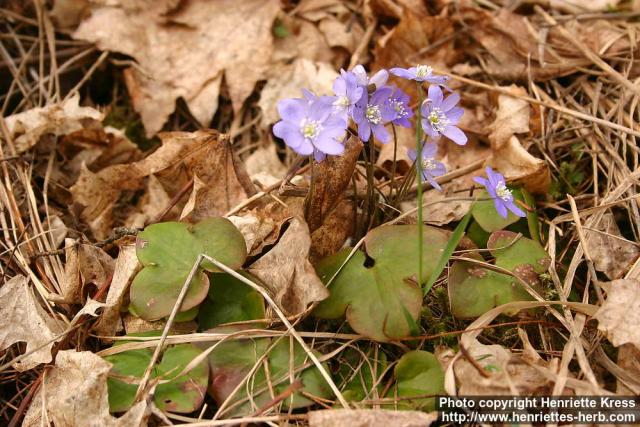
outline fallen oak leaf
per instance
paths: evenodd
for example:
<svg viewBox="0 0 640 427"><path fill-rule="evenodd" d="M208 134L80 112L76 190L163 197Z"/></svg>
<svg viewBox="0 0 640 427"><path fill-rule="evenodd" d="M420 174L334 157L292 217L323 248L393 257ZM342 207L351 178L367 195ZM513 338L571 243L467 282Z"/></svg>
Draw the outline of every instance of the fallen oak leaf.
<svg viewBox="0 0 640 427"><path fill-rule="evenodd" d="M323 300L328 297L328 291L318 277L313 267L308 259L311 245L308 225L300 217L293 217L288 223L288 227L273 248L248 267L248 271L260 280L271 293L276 303L286 312L292 314L302 313L310 303Z"/></svg>
<svg viewBox="0 0 640 427"><path fill-rule="evenodd" d="M624 344L629 343L633 344L640 349L640 330L638 327L640 320L640 280L634 279L620 279L600 284L607 292L607 297L599 310L595 313L594 318L598 320L598 329L606 335L613 345L617 347Z"/></svg>
<svg viewBox="0 0 640 427"><path fill-rule="evenodd" d="M204 126L208 125L217 109L217 101L223 76L228 86L233 107L236 113L253 90L256 82L266 77L273 48L272 23L280 9L279 0L219 0L214 2L198 0L183 3L177 9L173 0L150 1L137 0L115 2L109 5L96 1L91 1L91 16L81 23L72 37L96 43L100 49L120 52L134 57L140 66L126 70L125 79L134 107L140 114L148 137L158 132L174 109L176 98L183 97L195 118Z"/></svg>
<svg viewBox="0 0 640 427"><path fill-rule="evenodd" d="M90 419L90 425L110 427L134 427L146 425L146 411L147 405L145 401L140 402L118 419L110 415L109 410L107 383L108 374L111 369L111 364L89 351L79 352L72 350L59 351L56 359L56 363L43 379L43 384L31 404L23 422L23 426L33 427L41 425L46 420L50 420L58 427L73 427L87 424Z"/></svg>
<svg viewBox="0 0 640 427"><path fill-rule="evenodd" d="M61 136L92 126L97 126L105 118L102 113L90 107L79 107L79 96L77 94L62 102L32 109L4 118L9 135L12 139L17 154L23 153L36 145L42 136L46 134Z"/></svg>
<svg viewBox="0 0 640 427"><path fill-rule="evenodd" d="M52 360L51 349L55 342L63 339L60 335L65 328L49 315L37 300L27 278L23 276L16 276L4 284L0 289L0 351L18 342L26 342L26 353L33 352L12 365L16 370L23 372L31 369L42 363L47 363Z"/></svg>

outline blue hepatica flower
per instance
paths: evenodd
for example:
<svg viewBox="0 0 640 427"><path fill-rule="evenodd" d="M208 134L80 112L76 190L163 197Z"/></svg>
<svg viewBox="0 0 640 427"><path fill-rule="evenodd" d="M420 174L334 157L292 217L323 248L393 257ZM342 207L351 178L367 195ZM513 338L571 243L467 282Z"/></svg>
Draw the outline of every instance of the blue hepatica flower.
<svg viewBox="0 0 640 427"><path fill-rule="evenodd" d="M412 127L409 118L413 117L413 112L409 104L410 102L410 97L400 89L394 87L394 91L388 100L388 104L395 111L395 118L391 121L393 124L405 127Z"/></svg>
<svg viewBox="0 0 640 427"><path fill-rule="evenodd" d="M304 155L314 154L316 161L323 161L327 154L338 155L343 153L344 149L342 139L346 131L347 125L346 119L334 113L332 105L323 97L317 97L309 91L305 91L305 98L297 98L283 99L276 105L282 120L278 121L273 128L274 135L282 139L292 149L299 154Z"/></svg>
<svg viewBox="0 0 640 427"><path fill-rule="evenodd" d="M475 182L485 187L490 196L493 200L497 212L505 219L508 215L508 210L520 217L524 217L527 215L522 210L515 205L513 196L511 190L508 189L506 185L504 176L494 170L490 167L486 167L487 178L479 177L475 177L473 178Z"/></svg>
<svg viewBox="0 0 640 427"><path fill-rule="evenodd" d="M456 92L445 98L440 87L434 85L429 87L428 92L428 97L421 106L422 123L422 127L426 134L433 138L437 138L442 134L457 144L462 145L467 144L467 136L456 126L463 114L463 108L457 107L460 97Z"/></svg>
<svg viewBox="0 0 640 427"><path fill-rule="evenodd" d="M447 76L434 75L432 67L425 65L418 65L406 69L402 68L393 68L389 71L394 75L401 78L434 84L444 86L449 79Z"/></svg>
<svg viewBox="0 0 640 427"><path fill-rule="evenodd" d="M441 186L435 181L435 177L441 176L446 173L446 168L443 163L442 163L434 159L437 153L437 144L433 143L425 143L422 148L421 152L422 158L421 162L422 176L421 182L427 181L436 189L440 191L442 190ZM417 155L416 150L408 149L408 156L412 161L416 162Z"/></svg>
<svg viewBox="0 0 640 427"><path fill-rule="evenodd" d="M383 87L386 83L388 79L388 72L384 69L382 69L377 72L370 78L369 78L365 69L362 65L356 65L352 70L357 79L358 84L366 88L366 87L370 85L374 85L378 89Z"/></svg>
<svg viewBox="0 0 640 427"><path fill-rule="evenodd" d="M356 104L353 110L353 119L358 128L358 135L363 142L369 141L371 133L384 145L390 141L389 131L385 128L385 124L388 123L396 117L396 111L389 105L388 100L394 90L390 87L382 87L369 96L367 92L364 92L361 98Z"/></svg>
<svg viewBox="0 0 640 427"><path fill-rule="evenodd" d="M353 72L341 70L341 75L336 78L333 84L333 89L336 96L332 104L336 112L341 115L347 120L351 114L354 106L360 99L366 88L358 84L357 76Z"/></svg>

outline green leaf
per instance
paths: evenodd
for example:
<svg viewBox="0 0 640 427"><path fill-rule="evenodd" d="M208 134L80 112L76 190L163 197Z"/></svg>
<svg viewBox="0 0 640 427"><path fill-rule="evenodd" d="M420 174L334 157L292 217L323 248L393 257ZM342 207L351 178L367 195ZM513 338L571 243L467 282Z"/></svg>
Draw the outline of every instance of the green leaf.
<svg viewBox="0 0 640 427"><path fill-rule="evenodd" d="M322 398L329 398L332 394L328 385L316 367L312 365L300 372L299 368L308 363L307 356L301 346L295 341L292 347L290 339L284 338L278 342L267 356L267 367L261 364L250 380L239 391L232 400L236 407L231 412L232 417L251 414L259 407L271 401L276 395L285 391L290 385L290 367L297 371L293 377L302 381L304 392ZM221 344L208 356L213 380L210 392L219 405L224 402L239 383L251 370L265 352L272 341L267 338L228 341ZM313 401L296 392L289 399L285 399L282 403L284 409L295 409L313 405ZM268 384L273 386L273 396L270 391ZM247 399L250 394L252 403Z"/></svg>
<svg viewBox="0 0 640 427"><path fill-rule="evenodd" d="M511 276L493 271L471 262L463 261L457 261L451 268L449 274L449 292L452 314L459 318L467 318L478 317L494 307L513 301L527 301L533 299L529 293L525 290L519 280ZM538 275L547 271L550 260L546 252L538 242L518 235L510 231L501 230L495 232L489 237L487 245L491 253L495 258L495 265L510 271L538 291L541 283ZM474 255L476 259L481 260L480 255Z"/></svg>
<svg viewBox="0 0 640 427"><path fill-rule="evenodd" d="M383 374L387 366L387 360L385 352L379 351L376 358L373 349L370 346L364 354L350 347L341 354L339 362L339 369L337 375L345 385L341 389L342 393L346 400L351 401L359 401L375 397L373 390L375 383L379 396L383 393L384 383L378 380Z"/></svg>
<svg viewBox="0 0 640 427"><path fill-rule="evenodd" d="M486 232L492 232L503 229L519 220L520 218L509 211L507 218L504 218L497 213L494 203L489 194L485 190L478 192L478 199L474 204L471 210L474 219ZM520 189L513 189L512 192L515 200L523 201L524 199Z"/></svg>
<svg viewBox="0 0 640 427"><path fill-rule="evenodd" d="M408 397L426 395L436 395L444 393L444 373L436 357L431 353L419 350L415 350L407 353L402 356L394 369L394 374L396 379L395 394L399 397ZM433 411L435 408L435 397L419 398L409 400L400 400L399 407L403 409L416 409L426 411Z"/></svg>
<svg viewBox="0 0 640 427"><path fill-rule="evenodd" d="M193 360L202 352L194 345L177 345L166 350L163 355L162 360L156 369L156 376L171 382L157 385L154 397L154 401L159 409L170 412L183 413L190 413L201 407L207 389L209 372L206 360L199 364L187 373L179 377L176 376Z"/></svg>
<svg viewBox="0 0 640 427"><path fill-rule="evenodd" d="M170 348L165 351L159 364L153 368L150 378L153 379L159 376L164 380L172 380L166 383L157 385L154 397L154 402L159 408L170 412L187 413L192 412L202 405L208 381L209 369L205 360L185 375L175 378L187 365L201 353L198 348L190 344L181 344ZM105 357L113 366L107 381L110 412L123 412L127 410L133 405L139 382L151 360L152 354L151 349L146 349L131 350ZM136 336L149 336L156 335L157 331L145 334L136 334ZM131 341L121 341L113 346L124 344Z"/></svg>
<svg viewBox="0 0 640 427"><path fill-rule="evenodd" d="M221 324L242 321L265 318L265 313L264 302L260 293L231 275L224 273L210 273L211 281L211 285L209 289L208 297L200 307L200 313L198 317L200 329L211 329ZM240 273L250 278L249 274L245 273Z"/></svg>
<svg viewBox="0 0 640 427"><path fill-rule="evenodd" d="M447 244L436 266L429 277L423 291L425 295L427 294L446 266L450 258L464 235L467 226L471 218L471 214L470 212L465 215L461 221L456 227Z"/></svg>
<svg viewBox="0 0 640 427"><path fill-rule="evenodd" d="M243 236L231 222L224 218L211 218L194 225L177 222L165 222L151 225L139 234L137 240L137 256L144 267L133 280L130 293L131 303L131 311L145 320L155 320L168 316L176 302L179 294L199 254L203 253L215 258L233 269L241 267L246 257L246 246ZM199 305L206 297L210 282L203 270L214 272L218 271L212 263L205 261L191 283L180 311L187 311Z"/></svg>
<svg viewBox="0 0 640 427"><path fill-rule="evenodd" d="M366 252L357 251L340 272L329 287L330 296L319 304L314 313L318 318L335 319L345 315L352 328L357 332L375 340L384 342L391 339L409 336L411 331L411 325L405 316L405 310L417 324L422 306L422 292L416 280L416 273L418 262L418 227L414 225L393 225L379 227L369 232L365 239ZM431 227L424 226L423 230L424 242L422 283L434 271L448 240L448 232ZM316 268L319 276L326 284L348 257L350 250L346 249L321 261Z"/></svg>

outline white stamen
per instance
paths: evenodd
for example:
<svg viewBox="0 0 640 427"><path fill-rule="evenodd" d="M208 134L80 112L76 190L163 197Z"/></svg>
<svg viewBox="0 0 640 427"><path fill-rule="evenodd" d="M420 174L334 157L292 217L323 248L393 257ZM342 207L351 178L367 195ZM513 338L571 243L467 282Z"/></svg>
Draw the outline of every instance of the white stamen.
<svg viewBox="0 0 640 427"><path fill-rule="evenodd" d="M340 96L334 101L333 106L340 108L345 108L349 106L350 105L350 101L348 97L346 96Z"/></svg>
<svg viewBox="0 0 640 427"><path fill-rule="evenodd" d="M445 114L440 108L434 107L430 113L427 118L431 124L432 128L438 132L444 131L450 122Z"/></svg>
<svg viewBox="0 0 640 427"><path fill-rule="evenodd" d="M511 200L512 198L512 192L506 186L504 182L500 181L496 186L495 191L497 196L501 199L506 202Z"/></svg>
<svg viewBox="0 0 640 427"><path fill-rule="evenodd" d="M374 105L368 104L365 111L365 115L367 120L371 123L375 125L379 124L382 120L382 118L380 110L378 106Z"/></svg>
<svg viewBox="0 0 640 427"><path fill-rule="evenodd" d="M322 129L322 125L317 121L304 118L300 123L300 131L304 137L311 140L315 140L319 134Z"/></svg>
<svg viewBox="0 0 640 427"><path fill-rule="evenodd" d="M417 65L416 68L416 76L420 78L424 78L432 74L433 70L432 67L425 65Z"/></svg>
<svg viewBox="0 0 640 427"><path fill-rule="evenodd" d="M400 101L396 99L392 99L390 102L395 111L397 115L397 118L402 118L407 117L408 113L404 107L404 104Z"/></svg>
<svg viewBox="0 0 640 427"><path fill-rule="evenodd" d="M425 171L432 171L436 169L437 167L437 162L432 158L423 158L422 163L422 170Z"/></svg>

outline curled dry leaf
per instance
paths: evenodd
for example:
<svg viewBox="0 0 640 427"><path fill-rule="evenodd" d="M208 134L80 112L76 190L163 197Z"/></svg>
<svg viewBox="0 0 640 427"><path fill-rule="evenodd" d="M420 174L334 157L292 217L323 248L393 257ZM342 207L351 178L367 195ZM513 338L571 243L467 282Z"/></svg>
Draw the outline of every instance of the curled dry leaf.
<svg viewBox="0 0 640 427"><path fill-rule="evenodd" d="M245 164L247 173L253 182L256 182L258 186L266 187L280 181L287 173L287 167L282 163L278 157L275 144L270 144L266 147L260 147L245 159Z"/></svg>
<svg viewBox="0 0 640 427"><path fill-rule="evenodd" d="M267 126L275 122L280 118L276 108L277 104L281 99L288 98L298 98L302 97L301 88L306 88L319 95L326 95L332 93L332 85L334 80L338 74L330 64L323 62L313 62L309 59L299 58L294 61L291 65L286 65L280 64L275 70L273 75L262 90L259 105L263 112L262 121L263 126Z"/></svg>
<svg viewBox="0 0 640 427"><path fill-rule="evenodd" d="M501 94L498 98L498 108L494 122L490 125L491 131L489 138L492 149L492 156L488 162L503 174L507 180L523 185L528 191L534 194L547 194L550 183L550 172L544 161L533 156L522 146L516 134L530 132L530 106L526 101L506 95ZM516 86L506 88L515 95L526 95L526 91Z"/></svg>
<svg viewBox="0 0 640 427"><path fill-rule="evenodd" d="M105 336L114 336L116 332L122 329L122 323L120 317L120 312L131 281L141 267L137 257L135 245L126 245L121 248L115 263L113 277L106 299L106 305L101 315L93 327L97 334Z"/></svg>
<svg viewBox="0 0 640 427"><path fill-rule="evenodd" d="M107 284L112 278L114 271L114 260L105 252L101 249L91 244L80 244L72 239L66 239L65 247L67 248L65 252L66 261L65 264L65 280L61 283L62 297L65 302L70 303L82 303L83 290L87 284L93 284L98 288Z"/></svg>
<svg viewBox="0 0 640 427"><path fill-rule="evenodd" d="M153 206L153 202L158 202L168 199L162 190L169 194L177 193L195 175L204 185L194 185L191 203L187 210L183 210L183 215L196 222L199 218L223 214L245 198L251 190L245 180L237 177L243 175L242 167L234 162L228 139L213 131L199 131L194 133L178 132L161 133L162 146L142 160L127 164L112 165L95 173L84 167L76 183L70 190L81 219L89 225L97 239L104 239L109 235L114 225L125 224L137 225L140 221L164 209L167 205ZM138 208L125 219L113 217L115 209L124 193L144 189L146 180L148 193L142 198Z"/></svg>
<svg viewBox="0 0 640 427"><path fill-rule="evenodd" d="M427 427L436 422L438 417L437 413L428 413L416 411L401 411L370 409L335 409L331 410L322 410L309 412L309 427L386 427L391 425L397 427Z"/></svg>
<svg viewBox="0 0 640 427"><path fill-rule="evenodd" d="M632 344L625 344L619 347L618 352L617 364L629 374L633 378L640 378L640 348L635 346ZM621 395L632 395L634 393L625 382L618 379L617 384L617 393Z"/></svg>
<svg viewBox="0 0 640 427"><path fill-rule="evenodd" d="M602 284L602 286L607 292L607 297L603 304L593 317L598 320L598 329L604 333L615 347L628 343L633 344L640 349L640 330L638 326L640 323L640 280L634 279L621 279Z"/></svg>
<svg viewBox="0 0 640 427"><path fill-rule="evenodd" d="M629 241L622 237L618 226L612 213L606 212L602 217L594 229L584 228L586 245L594 264L595 269L602 272L611 280L619 279L639 257L640 253L637 244Z"/></svg>
<svg viewBox="0 0 640 427"><path fill-rule="evenodd" d="M16 276L4 284L0 289L0 351L18 342L26 342L26 353L33 352L20 361L14 363L13 367L21 372L31 369L42 363L47 363L52 360L51 351L53 344L63 338L58 336L63 332L63 326L50 316L37 300L27 278L23 276Z"/></svg>
<svg viewBox="0 0 640 427"><path fill-rule="evenodd" d="M217 109L218 97L223 76L229 88L230 97L235 111L239 111L245 99L252 92L257 81L265 78L273 47L271 27L280 7L278 0L219 0L214 2L203 0L183 2L177 8L174 0L128 0L105 3L92 0L90 17L82 22L75 33L74 38L95 42L100 49L116 51L133 57L139 65L128 69L124 77L135 108L140 114L148 136L157 133L174 110L176 98L184 98L195 118L204 126L208 124Z"/></svg>
<svg viewBox="0 0 640 427"><path fill-rule="evenodd" d="M248 271L260 280L271 293L276 303L280 305L285 311L291 314L297 314L303 312L311 302L324 300L328 295L328 291L318 277L308 258L311 244L309 230L305 222L301 218L295 217L290 220L287 229L273 248L250 266Z"/></svg>
<svg viewBox="0 0 640 427"><path fill-rule="evenodd" d="M57 136L65 135L93 125L97 127L104 117L102 113L92 108L79 106L79 94L74 96L62 102L28 110L8 117L4 119L10 136L13 140L17 155L23 153L36 145L42 135L49 134Z"/></svg>
<svg viewBox="0 0 640 427"><path fill-rule="evenodd" d="M118 419L110 415L108 399L107 380L111 365L100 357L88 351L80 352L73 350L66 350L58 353L55 366L43 378L43 383L33 401L25 417L23 426L33 427L41 425L47 420L52 422L57 427L73 427L87 425L111 427L129 427L146 426L146 401L141 401Z"/></svg>
<svg viewBox="0 0 640 427"><path fill-rule="evenodd" d="M467 27L474 29L467 34L478 43L476 55L480 57L485 71L496 78L507 80L526 81L530 79L537 81L550 79L575 73L579 67L589 65L590 61L553 28L548 29L547 25L534 18L514 13L504 7L495 13L478 8L462 8L459 17ZM603 20L595 20L585 24L568 20L564 27L593 51L603 55L615 55L629 49L629 42L623 35L625 30ZM467 49L468 53L473 54L473 49Z"/></svg>
<svg viewBox="0 0 640 427"><path fill-rule="evenodd" d="M463 395L530 395L545 390L549 382L532 364L533 362L525 360L522 356L514 354L507 349L499 345L484 345L474 339L472 346L466 349L468 353L475 361L475 365L462 356L454 362L454 370L458 385L458 394ZM484 375L480 373L479 368L483 371ZM537 363L544 363L540 359Z"/></svg>
<svg viewBox="0 0 640 427"><path fill-rule="evenodd" d="M294 16L289 16L281 13L278 18L278 27L285 30L285 33L274 40L274 51L272 57L272 66L276 68L269 71L269 78L278 77L277 68L298 59L306 59L313 62L326 63L331 63L334 56L334 53L317 25L304 19L300 19Z"/></svg>

